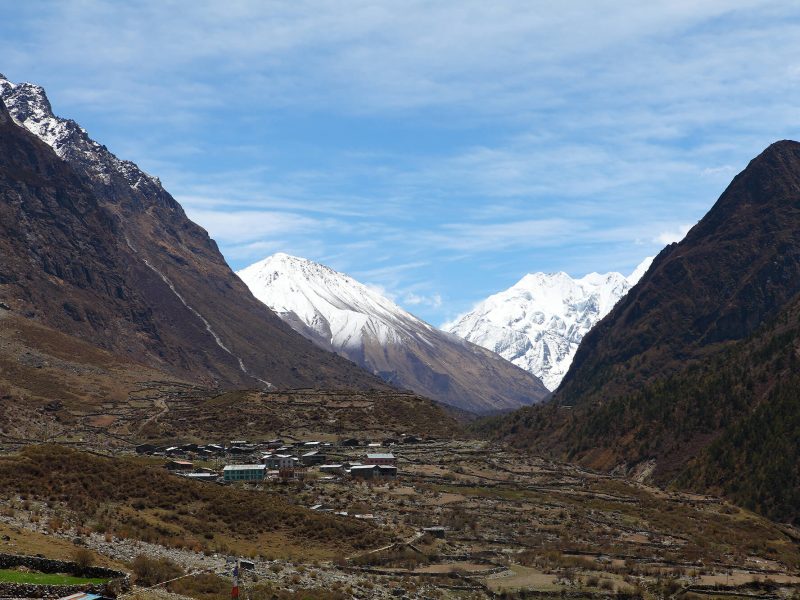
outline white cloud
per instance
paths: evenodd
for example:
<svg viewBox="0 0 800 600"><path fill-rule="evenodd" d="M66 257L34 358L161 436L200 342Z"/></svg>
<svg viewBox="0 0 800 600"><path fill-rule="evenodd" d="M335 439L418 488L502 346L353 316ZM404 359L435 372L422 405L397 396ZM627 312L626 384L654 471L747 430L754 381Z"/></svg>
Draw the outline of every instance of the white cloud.
<svg viewBox="0 0 800 600"><path fill-rule="evenodd" d="M191 208L186 211L190 218L205 228L213 238L220 242L240 245L247 242L255 242L268 238L284 237L288 235L307 234L333 228L344 229L346 224L330 219L315 219L296 214L272 211L256 211L252 210L229 212L218 210L196 209Z"/></svg>
<svg viewBox="0 0 800 600"><path fill-rule="evenodd" d="M412 272L428 265L429 261L416 261L401 263L397 263L393 261L387 265L378 266L368 269L360 269L356 271L357 278L367 280L395 280L399 277L408 272ZM390 261L392 254L383 258Z"/></svg>
<svg viewBox="0 0 800 600"><path fill-rule="evenodd" d="M686 225L681 225L676 229L663 231L653 238L653 242L664 246L681 241L692 227L692 225L684 224Z"/></svg>
<svg viewBox="0 0 800 600"><path fill-rule="evenodd" d="M735 169L732 165L723 165L715 167L708 167L703 169L702 172L703 175L716 176L720 175L723 176L730 176L734 173Z"/></svg>
<svg viewBox="0 0 800 600"><path fill-rule="evenodd" d="M410 292L405 294L402 300L403 303L408 306L429 306L435 308L441 307L443 302L441 294L435 293L431 295L423 295Z"/></svg>
<svg viewBox="0 0 800 600"><path fill-rule="evenodd" d="M559 106L569 94L593 91L593 101L607 101L612 89L619 93L614 102L636 104L631 91L670 103L733 81L755 87L775 70L788 71L774 49L779 42L789 54L798 45L791 17L798 13L794 4L747 0L667 1L644 3L626 0L610 4L585 0L563 5L514 1L501 4L467 0L457 3L352 1L344 11L337 0L298 1L282 4L255 2L195 2L190 5L153 0L129 4L97 1L54 3L30 16L26 24L41 52L51 63L80 68L97 83L90 99L82 86L71 88L75 101L93 101L108 108L123 106L128 113L138 105L143 117L155 106L194 107L254 101L277 106L303 104L329 107L332 100L343 110L389 110L460 105L491 112L526 107L524 111ZM20 72L35 71L37 53L15 52L11 41L0 46ZM729 36L702 27L727 19ZM729 78L745 69L747 77Z"/></svg>
<svg viewBox="0 0 800 600"><path fill-rule="evenodd" d="M378 284L411 306L437 306L435 264L459 259L495 263L507 257L508 278L539 268L538 260L563 268L624 269L660 246L683 237L688 227L677 225L701 218L730 176L772 140L800 135L796 109L800 48L800 8L796 3L767 0L680 0L550 3L465 1L453 3L352 0L344 11L339 0L299 0L288 3L141 0L133 4L87 0L45 3L18 11L22 18L0 20L0 49L5 73L13 79L33 79L47 87L57 113L130 128L115 140L100 139L158 176L235 261L253 260L278 250L322 260ZM345 141L325 146L325 133L277 129L291 139L263 137L262 121L279 120L287 113L303 128L313 115L346 127ZM385 125L390 133L367 135L373 123ZM404 124L413 129L404 143Z"/></svg>
<svg viewBox="0 0 800 600"><path fill-rule="evenodd" d="M377 295L385 297L394 302L396 302L397 294L391 291L382 285L373 283L364 283L365 287Z"/></svg>
<svg viewBox="0 0 800 600"><path fill-rule="evenodd" d="M420 234L427 244L432 244L443 249L471 252L506 249L513 247L542 247L562 243L571 236L585 231L587 224L563 218L552 218L550 219L531 219L518 221L494 223L447 223L437 230Z"/></svg>

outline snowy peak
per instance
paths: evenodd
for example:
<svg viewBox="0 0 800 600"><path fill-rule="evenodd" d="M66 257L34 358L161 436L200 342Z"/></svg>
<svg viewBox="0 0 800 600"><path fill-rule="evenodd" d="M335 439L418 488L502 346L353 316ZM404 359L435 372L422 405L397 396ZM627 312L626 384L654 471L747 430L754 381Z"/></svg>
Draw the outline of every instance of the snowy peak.
<svg viewBox="0 0 800 600"><path fill-rule="evenodd" d="M422 330L429 329L428 325L417 319L386 298L351 277L309 260L279 253L237 272L258 299L280 315L296 318L322 338L336 350L352 347L359 347L368 339L380 344L399 343L410 337L420 338Z"/></svg>
<svg viewBox="0 0 800 600"><path fill-rule="evenodd" d="M13 83L0 74L0 96L14 120L51 147L60 158L79 163L86 169L88 174L106 185L110 185L113 177L121 175L133 189L143 185L150 186L154 192L163 192L159 180L145 173L134 163L119 159L104 146L91 139L85 130L72 120L60 118L53 113L51 105L44 88L38 85L29 83Z"/></svg>
<svg viewBox="0 0 800 600"><path fill-rule="evenodd" d="M483 413L512 409L544 399L548 392L540 381L530 374L477 345L431 327L373 289L344 274L312 261L278 253L237 272L253 294L296 330L322 347L341 354L393 384L408 388L444 403L475 412Z"/></svg>
<svg viewBox="0 0 800 600"><path fill-rule="evenodd" d="M654 257L648 257L640 263L628 277L628 282L631 287L635 286L644 275L649 269L652 264Z"/></svg>
<svg viewBox="0 0 800 600"><path fill-rule="evenodd" d="M63 158L67 139L72 135L74 129L79 129L75 123L55 117L44 89L40 86L28 83L15 84L4 78L0 78L0 94L14 120L53 148L59 156Z"/></svg>
<svg viewBox="0 0 800 600"><path fill-rule="evenodd" d="M43 324L187 381L231 387L275 385L282 388L299 387L357 390L382 388L382 382L342 358L315 348L255 299L229 267L206 231L188 219L180 206L155 178L147 176L132 162L121 160L95 141L74 121L56 117L41 86L13 83L3 76L0 80L0 163L0 186L15 197L13 202L3 202L3 217L0 221L0 256L4 295L21 303L19 313L32 312Z"/></svg>
<svg viewBox="0 0 800 600"><path fill-rule="evenodd" d="M498 295L504 296L513 289L519 296L530 300L541 311L559 315L589 298L596 299L600 313L608 311L629 286L626 278L617 272L604 274L592 273L575 280L565 273L560 272L552 274L538 273L527 275L506 292L502 292Z"/></svg>
<svg viewBox="0 0 800 600"><path fill-rule="evenodd" d="M603 274L591 273L576 279L563 272L553 273L536 272L526 275L512 287L489 297L468 313L443 326L444 329L499 354L508 360L539 377L551 391L557 388L568 368L583 336L601 319L605 316L649 268L653 258L646 258L628 277L616 272Z"/></svg>

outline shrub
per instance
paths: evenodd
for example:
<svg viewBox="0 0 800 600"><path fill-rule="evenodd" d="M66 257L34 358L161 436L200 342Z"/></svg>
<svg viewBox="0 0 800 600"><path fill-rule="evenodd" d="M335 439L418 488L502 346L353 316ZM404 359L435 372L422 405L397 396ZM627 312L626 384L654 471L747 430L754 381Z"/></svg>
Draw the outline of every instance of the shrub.
<svg viewBox="0 0 800 600"><path fill-rule="evenodd" d="M93 566L95 560L95 556L93 552L86 548L76 548L72 553L72 561L75 562L78 567L83 570Z"/></svg>
<svg viewBox="0 0 800 600"><path fill-rule="evenodd" d="M229 596L231 587L231 581L223 578L215 574L205 573L189 577L186 577L170 583L167 587L170 592L197 599L198 600L216 600L220 598L225 598Z"/></svg>
<svg viewBox="0 0 800 600"><path fill-rule="evenodd" d="M136 577L137 584L148 587L179 577L184 574L183 568L166 558L153 558L143 555L139 555L134 560L131 566L133 572Z"/></svg>

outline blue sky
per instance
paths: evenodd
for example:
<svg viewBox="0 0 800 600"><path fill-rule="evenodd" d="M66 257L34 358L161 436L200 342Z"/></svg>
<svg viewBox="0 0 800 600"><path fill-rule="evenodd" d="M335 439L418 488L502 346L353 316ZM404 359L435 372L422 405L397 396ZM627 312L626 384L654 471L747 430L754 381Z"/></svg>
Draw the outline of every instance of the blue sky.
<svg viewBox="0 0 800 600"><path fill-rule="evenodd" d="M42 2L0 3L0 71L12 80L37 82L46 88L56 113L77 120L95 139L159 177L192 218L208 229L233 267L238 269L279 250L317 260L380 288L412 312L438 325L533 271L631 271L639 261L679 237L707 211L734 175L773 140L800 137L800 10L794 2L721 1L429 2L406 1L174 2Z"/></svg>

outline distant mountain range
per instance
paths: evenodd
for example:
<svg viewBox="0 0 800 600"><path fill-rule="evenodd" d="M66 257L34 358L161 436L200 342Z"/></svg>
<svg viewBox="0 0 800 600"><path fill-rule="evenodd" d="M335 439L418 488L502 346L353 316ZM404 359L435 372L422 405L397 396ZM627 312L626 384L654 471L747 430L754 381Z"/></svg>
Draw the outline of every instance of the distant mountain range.
<svg viewBox="0 0 800 600"><path fill-rule="evenodd" d="M689 231L684 240L664 248L639 282L584 339L568 372L552 401L540 409L524 409L488 427L515 444L569 458L599 469L616 469L725 495L772 518L800 523L800 268L800 142L784 141L771 145L738 174L705 217Z"/></svg>
<svg viewBox="0 0 800 600"><path fill-rule="evenodd" d="M181 207L156 179L141 171L134 163L118 159L105 147L91 139L76 122L55 116L43 88L30 84L15 84L0 75L0 300L15 313L133 361L181 378L232 387L322 387L342 389L386 389L386 384L343 358L321 350L294 331L252 295L227 264L206 231L188 219Z"/></svg>
<svg viewBox="0 0 800 600"><path fill-rule="evenodd" d="M237 272L253 293L295 329L322 347L345 356L393 385L409 389L455 407L477 413L505 411L541 401L549 392L536 377L485 349L435 328L407 312L390 300L350 277L315 262L283 254L276 254Z"/></svg>
<svg viewBox="0 0 800 600"><path fill-rule="evenodd" d="M613 308L650 266L653 257L647 257L629 277L613 271L605 274L591 273L577 280L564 273L533 273L525 276L511 288L493 295L480 303L471 311L444 325L443 329L494 352L540 378L548 389L555 391L567 371L581 341L588 331Z"/></svg>

